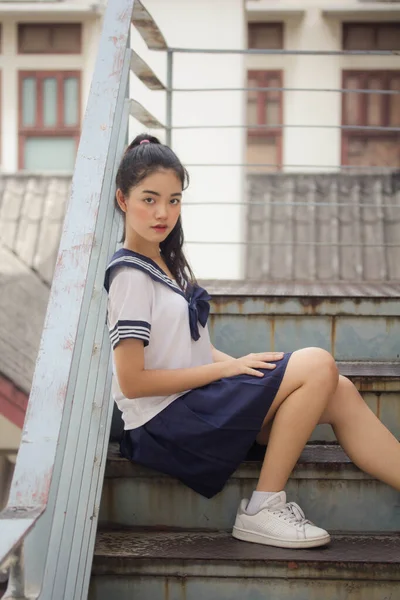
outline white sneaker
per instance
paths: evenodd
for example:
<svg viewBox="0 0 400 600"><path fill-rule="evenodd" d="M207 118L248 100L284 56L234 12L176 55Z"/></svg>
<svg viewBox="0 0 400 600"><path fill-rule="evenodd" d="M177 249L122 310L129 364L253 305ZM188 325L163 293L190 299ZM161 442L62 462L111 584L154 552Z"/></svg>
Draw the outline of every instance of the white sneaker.
<svg viewBox="0 0 400 600"><path fill-rule="evenodd" d="M328 532L314 525L311 521L307 520L301 508L294 502L286 503L286 493L282 491L275 494L264 501L256 515L251 515L246 512L248 501L247 499L242 500L236 518L232 533L233 537L245 541L286 548L310 548L324 545L330 542L330 536Z"/></svg>

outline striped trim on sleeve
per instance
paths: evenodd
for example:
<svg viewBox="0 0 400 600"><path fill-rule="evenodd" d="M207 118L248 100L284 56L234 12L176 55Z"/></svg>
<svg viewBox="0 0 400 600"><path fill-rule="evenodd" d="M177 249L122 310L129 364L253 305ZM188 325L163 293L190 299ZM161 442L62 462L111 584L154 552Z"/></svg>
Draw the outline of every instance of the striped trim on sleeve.
<svg viewBox="0 0 400 600"><path fill-rule="evenodd" d="M110 338L113 350L115 349L120 342L124 339L134 338L143 340L145 348L149 343L151 326L148 322L142 321L119 320L110 331Z"/></svg>

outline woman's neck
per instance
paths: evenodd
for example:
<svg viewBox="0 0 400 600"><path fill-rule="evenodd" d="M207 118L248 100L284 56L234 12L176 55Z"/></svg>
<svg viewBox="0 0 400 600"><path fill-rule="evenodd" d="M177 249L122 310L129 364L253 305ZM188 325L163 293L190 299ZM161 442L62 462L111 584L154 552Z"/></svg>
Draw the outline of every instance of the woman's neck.
<svg viewBox="0 0 400 600"><path fill-rule="evenodd" d="M160 258L160 253L161 251L159 245L150 244L142 243L136 241L130 240L125 240L124 244L124 248L132 251L147 257L153 260Z"/></svg>

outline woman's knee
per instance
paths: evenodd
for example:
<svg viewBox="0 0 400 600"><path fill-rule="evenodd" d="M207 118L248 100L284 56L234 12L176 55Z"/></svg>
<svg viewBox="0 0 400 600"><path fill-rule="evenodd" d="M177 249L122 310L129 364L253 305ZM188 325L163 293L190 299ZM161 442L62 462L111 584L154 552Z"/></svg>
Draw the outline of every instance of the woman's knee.
<svg viewBox="0 0 400 600"><path fill-rule="evenodd" d="M320 390L328 392L327 397L335 391L337 386L339 376L337 366L334 359L331 354L320 348L311 348L303 349L293 352L288 364L286 371L281 384L273 402L268 412L263 425L271 421L282 402L298 389L306 385L316 387Z"/></svg>
<svg viewBox="0 0 400 600"><path fill-rule="evenodd" d="M321 348L315 347L309 347L297 351L293 354L297 354L304 379L304 383L314 382L323 384L336 389L339 379L339 373L337 365L333 356L327 351Z"/></svg>

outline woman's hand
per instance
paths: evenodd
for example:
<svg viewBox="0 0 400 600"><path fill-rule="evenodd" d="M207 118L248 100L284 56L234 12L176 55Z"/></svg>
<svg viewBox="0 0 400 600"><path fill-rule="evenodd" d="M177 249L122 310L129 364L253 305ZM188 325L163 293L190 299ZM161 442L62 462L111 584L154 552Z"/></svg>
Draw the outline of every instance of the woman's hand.
<svg viewBox="0 0 400 600"><path fill-rule="evenodd" d="M264 373L256 369L267 369L272 370L277 366L272 361L276 361L280 360L284 357L284 353L268 352L264 352L262 353L252 353L240 358L224 361L223 366L223 377L230 377L243 374L251 375L259 377L263 377Z"/></svg>

